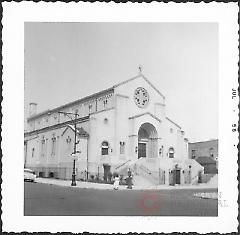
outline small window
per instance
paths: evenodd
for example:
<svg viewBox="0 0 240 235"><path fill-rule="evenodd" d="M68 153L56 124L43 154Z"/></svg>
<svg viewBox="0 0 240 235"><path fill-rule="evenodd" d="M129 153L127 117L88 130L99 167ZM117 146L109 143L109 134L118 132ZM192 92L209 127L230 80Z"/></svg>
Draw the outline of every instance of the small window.
<svg viewBox="0 0 240 235"><path fill-rule="evenodd" d="M103 141L105 142L102 142L102 155L108 155L109 149L109 145L107 141Z"/></svg>
<svg viewBox="0 0 240 235"><path fill-rule="evenodd" d="M169 158L174 158L174 149L175 148L171 147L169 149Z"/></svg>
<svg viewBox="0 0 240 235"><path fill-rule="evenodd" d="M192 159L195 159L196 157L196 150L192 150Z"/></svg>
<svg viewBox="0 0 240 235"><path fill-rule="evenodd" d="M120 154L125 154L125 142L120 142Z"/></svg>
<svg viewBox="0 0 240 235"><path fill-rule="evenodd" d="M173 133L173 128L170 128L170 133Z"/></svg>
<svg viewBox="0 0 240 235"><path fill-rule="evenodd" d="M105 108L107 108L107 105L108 101L106 100L103 101L104 107Z"/></svg>
<svg viewBox="0 0 240 235"><path fill-rule="evenodd" d="M71 139L69 135L66 140L68 152L69 151L71 150Z"/></svg>
<svg viewBox="0 0 240 235"><path fill-rule="evenodd" d="M91 103L88 107L89 109L89 113L91 113L92 109L92 105Z"/></svg>
<svg viewBox="0 0 240 235"><path fill-rule="evenodd" d="M210 148L209 150L209 154L211 158L214 158L214 148Z"/></svg>

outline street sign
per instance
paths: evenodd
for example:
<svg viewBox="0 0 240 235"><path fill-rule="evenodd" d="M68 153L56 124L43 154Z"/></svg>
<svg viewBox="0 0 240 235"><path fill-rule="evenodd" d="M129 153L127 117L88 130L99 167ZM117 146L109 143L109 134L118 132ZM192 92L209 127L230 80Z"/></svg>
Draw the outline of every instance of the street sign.
<svg viewBox="0 0 240 235"><path fill-rule="evenodd" d="M71 156L73 159L74 160L78 160L79 157L81 152L79 151L75 152L77 153L72 153Z"/></svg>

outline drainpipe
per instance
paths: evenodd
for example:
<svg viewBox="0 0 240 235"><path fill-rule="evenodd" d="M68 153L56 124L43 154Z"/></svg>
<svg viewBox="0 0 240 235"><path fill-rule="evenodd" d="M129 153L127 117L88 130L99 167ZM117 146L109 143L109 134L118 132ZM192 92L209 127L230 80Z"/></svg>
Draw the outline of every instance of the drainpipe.
<svg viewBox="0 0 240 235"><path fill-rule="evenodd" d="M87 181L88 179L88 138L87 140Z"/></svg>
<svg viewBox="0 0 240 235"><path fill-rule="evenodd" d="M24 169L26 166L27 158L27 141L25 141L25 145L26 147L25 147L24 160Z"/></svg>

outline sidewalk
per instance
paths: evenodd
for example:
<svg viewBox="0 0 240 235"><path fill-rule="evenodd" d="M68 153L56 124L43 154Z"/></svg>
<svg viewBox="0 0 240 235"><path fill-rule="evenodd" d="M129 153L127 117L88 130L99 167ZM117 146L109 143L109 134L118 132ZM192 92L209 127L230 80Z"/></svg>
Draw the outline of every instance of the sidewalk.
<svg viewBox="0 0 240 235"><path fill-rule="evenodd" d="M53 185L69 187L76 188L95 189L109 190L113 190L113 185L111 184L101 184L89 182L77 181L76 183L77 185L73 187L72 185L71 187L71 180L65 180L45 178L37 178L36 181L37 183L41 183ZM177 186L161 185L144 187L138 186L133 187L132 191L133 190L162 190L160 189L166 190L185 189L217 189L217 185L202 184L198 184L200 185L175 185ZM118 190L129 190L126 185L120 185Z"/></svg>

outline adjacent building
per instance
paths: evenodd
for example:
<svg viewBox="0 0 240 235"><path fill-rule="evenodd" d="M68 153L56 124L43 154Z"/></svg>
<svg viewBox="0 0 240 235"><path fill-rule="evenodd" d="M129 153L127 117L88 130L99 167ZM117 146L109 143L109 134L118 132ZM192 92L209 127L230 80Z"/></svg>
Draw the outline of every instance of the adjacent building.
<svg viewBox="0 0 240 235"><path fill-rule="evenodd" d="M44 112L37 113L37 104L30 103L30 115L27 120L28 129L25 135L25 166L34 170L39 176L71 179L73 160L70 154L73 152L76 133L76 146L78 154L78 159L76 163L77 179L85 179L91 177L105 178L109 172L117 172L123 175L129 167L135 172L135 177L143 177L157 184L186 184L192 182L203 168L194 158L188 158L188 141L182 128L174 121L169 118L166 113L166 107L165 96L140 72L138 76L129 79L104 90L89 96Z"/></svg>
<svg viewBox="0 0 240 235"><path fill-rule="evenodd" d="M217 171L218 165L218 139L211 139L213 140L203 141L199 142L189 143L189 157L190 159L194 159L200 164L204 167L204 173L207 174L215 174L219 171Z"/></svg>

